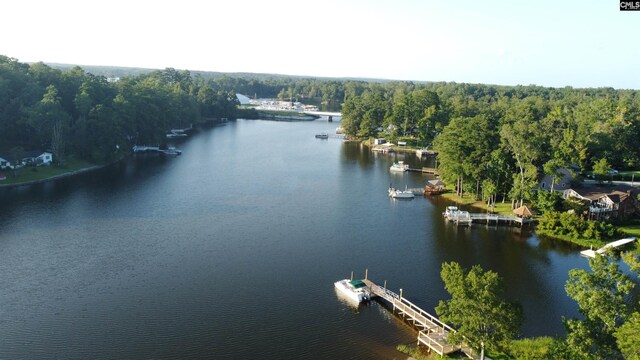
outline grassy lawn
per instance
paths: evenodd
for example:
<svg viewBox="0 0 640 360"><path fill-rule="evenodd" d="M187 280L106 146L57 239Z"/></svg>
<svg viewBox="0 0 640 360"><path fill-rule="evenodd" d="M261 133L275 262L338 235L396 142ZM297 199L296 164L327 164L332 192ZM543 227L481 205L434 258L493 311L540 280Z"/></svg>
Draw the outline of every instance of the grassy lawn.
<svg viewBox="0 0 640 360"><path fill-rule="evenodd" d="M636 237L640 238L640 220L635 220L635 222L624 226L620 226L619 229L627 234L632 237Z"/></svg>
<svg viewBox="0 0 640 360"><path fill-rule="evenodd" d="M478 209L482 211L490 211L491 209L487 207L486 202L482 201L475 201L472 195L466 195L462 197L457 196L455 193L450 191L446 193L441 195L441 196L454 202L461 205L468 205ZM504 203L498 202L496 203L493 212L497 214L508 215L513 215L513 211L511 208L511 203L512 202L508 201Z"/></svg>
<svg viewBox="0 0 640 360"><path fill-rule="evenodd" d="M12 170L4 170L3 172L8 179L0 181L0 184L15 184L33 181L42 180L67 173L95 166L96 165L82 160L70 159L64 165L58 166L58 165L34 167L26 167L16 170L14 178Z"/></svg>

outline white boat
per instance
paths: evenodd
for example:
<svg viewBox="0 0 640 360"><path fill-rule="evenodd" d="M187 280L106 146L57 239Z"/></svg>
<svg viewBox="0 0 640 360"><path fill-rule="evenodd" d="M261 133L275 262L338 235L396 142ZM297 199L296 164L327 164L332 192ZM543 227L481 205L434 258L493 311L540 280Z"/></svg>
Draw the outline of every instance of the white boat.
<svg viewBox="0 0 640 360"><path fill-rule="evenodd" d="M393 163L391 167L390 166L390 171L395 172L404 172L409 170L409 166L408 164L404 164L403 161L399 161L398 163Z"/></svg>
<svg viewBox="0 0 640 360"><path fill-rule="evenodd" d="M315 137L316 138L324 139L328 139L328 133L324 132L318 134L316 134Z"/></svg>
<svg viewBox="0 0 640 360"><path fill-rule="evenodd" d="M445 218L450 219L459 212L459 209L455 206L448 206L443 214Z"/></svg>
<svg viewBox="0 0 640 360"><path fill-rule="evenodd" d="M406 188L403 192L403 190L398 190L392 187L391 186L388 190L388 192L389 196L393 198L400 198L411 199L415 197L415 194L411 191Z"/></svg>
<svg viewBox="0 0 640 360"><path fill-rule="evenodd" d="M371 300L371 294L368 288L364 282L360 280L355 279L355 280L344 279L334 283L336 289L343 295L347 298L355 302L359 303L365 301Z"/></svg>

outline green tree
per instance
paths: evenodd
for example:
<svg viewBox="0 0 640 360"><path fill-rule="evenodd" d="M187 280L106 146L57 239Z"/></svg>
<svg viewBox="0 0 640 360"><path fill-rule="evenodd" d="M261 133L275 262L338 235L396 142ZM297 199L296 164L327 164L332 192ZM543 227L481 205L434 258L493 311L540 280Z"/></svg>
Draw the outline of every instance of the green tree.
<svg viewBox="0 0 640 360"><path fill-rule="evenodd" d="M544 164L543 167L544 174L550 176L552 181L550 191L553 192L554 190L554 186L558 180L560 180L562 176L562 174L558 173L558 171L561 167L562 165L559 161L555 159L551 159Z"/></svg>
<svg viewBox="0 0 640 360"><path fill-rule="evenodd" d="M539 123L534 120L529 119L530 117L519 118L514 122L503 125L501 132L502 141L512 154L516 162L518 170L517 175L513 177L514 183L514 188L512 192L512 199L519 200L522 207L525 198L529 197L529 191L537 180L537 172L535 164L542 156L544 151L545 141L543 130Z"/></svg>
<svg viewBox="0 0 640 360"><path fill-rule="evenodd" d="M504 350L512 339L517 335L522 323L522 314L521 307L517 304L505 301L502 297L503 289L501 284L502 280L497 273L490 271L485 271L478 265L474 266L468 271L463 270L458 263L452 262L442 264L441 276L445 284L445 289L451 294L451 299L439 302L436 311L441 320L452 324L459 329L456 333L452 332L449 339L453 344L463 341L480 352L483 360L485 348Z"/></svg>
<svg viewBox="0 0 640 360"><path fill-rule="evenodd" d="M492 210L493 211L495 204L495 198L497 189L497 185L490 179L486 179L482 181L483 200L487 200L487 206L491 206Z"/></svg>
<svg viewBox="0 0 640 360"><path fill-rule="evenodd" d="M561 209L562 203L562 196L560 193L551 191L537 190L537 197L536 208L542 212L542 213L558 211Z"/></svg>
<svg viewBox="0 0 640 360"><path fill-rule="evenodd" d="M626 359L632 359L636 360L640 359L640 304L636 304L634 312L630 315L629 319L617 329L614 335L615 336L618 347ZM640 274L640 259L631 253L624 253L622 257L636 275Z"/></svg>
<svg viewBox="0 0 640 360"><path fill-rule="evenodd" d="M611 168L611 166L606 158L602 158L594 163L593 168L593 173L596 179L600 182L604 181L608 176L608 172Z"/></svg>
<svg viewBox="0 0 640 360"><path fill-rule="evenodd" d="M569 273L569 279L565 286L567 294L578 303L580 313L585 317L581 320L575 319L563 319L567 334L567 345L569 349L575 356L586 359L620 358L621 354L616 344L615 334L617 329L628 317L626 297L634 286L633 282L620 270L617 262L611 260L610 256L597 256L589 261L591 271L579 269L572 269Z"/></svg>

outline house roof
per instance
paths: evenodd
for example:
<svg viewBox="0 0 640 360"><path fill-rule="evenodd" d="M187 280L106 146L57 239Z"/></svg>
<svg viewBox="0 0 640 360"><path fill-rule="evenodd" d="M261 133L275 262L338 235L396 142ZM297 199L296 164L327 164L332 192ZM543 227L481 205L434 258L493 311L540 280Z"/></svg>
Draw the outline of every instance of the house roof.
<svg viewBox="0 0 640 360"><path fill-rule="evenodd" d="M24 158L35 158L39 156L43 153L43 151L33 150L32 151L28 151L24 152L23 157Z"/></svg>
<svg viewBox="0 0 640 360"><path fill-rule="evenodd" d="M578 188L569 189L575 192L583 198L588 199L592 201L597 200L605 196L609 197L613 203L619 203L625 200L629 196L629 192L633 194L637 193L637 189L633 187L624 185L620 185L613 187L603 187L599 186Z"/></svg>
<svg viewBox="0 0 640 360"><path fill-rule="evenodd" d="M431 186L437 187L438 186L445 186L445 183L438 179L433 179L435 180L431 180L427 181L427 184Z"/></svg>

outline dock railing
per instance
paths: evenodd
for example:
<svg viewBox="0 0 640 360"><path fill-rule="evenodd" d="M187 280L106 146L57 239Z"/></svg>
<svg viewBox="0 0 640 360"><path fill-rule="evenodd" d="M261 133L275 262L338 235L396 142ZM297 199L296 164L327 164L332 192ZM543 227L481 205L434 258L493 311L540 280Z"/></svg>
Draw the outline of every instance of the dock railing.
<svg viewBox="0 0 640 360"><path fill-rule="evenodd" d="M392 305L394 314L397 311L406 320L410 321L419 329L417 338L418 342L424 344L437 353L442 356L463 349L462 344L458 344L452 345L447 342L447 337L450 332L456 332L456 330L440 320L435 316L422 309L418 306L402 296L402 288L400 294L396 294L385 287L381 287L365 277L364 282L369 288L372 294L383 299Z"/></svg>

